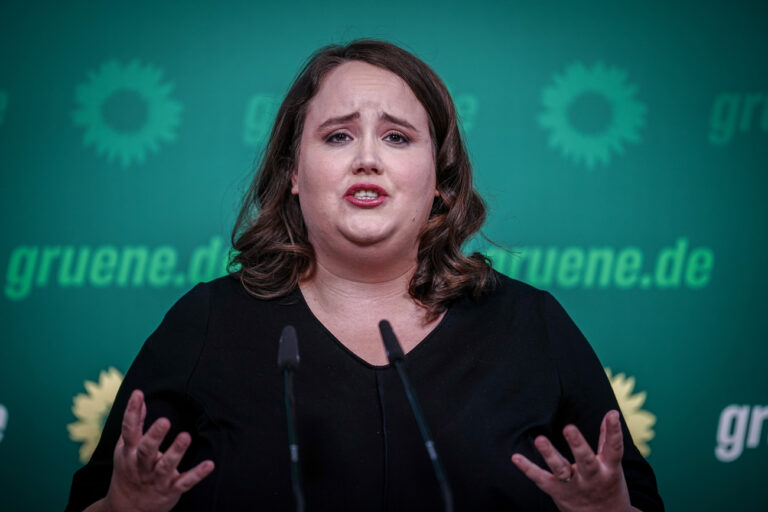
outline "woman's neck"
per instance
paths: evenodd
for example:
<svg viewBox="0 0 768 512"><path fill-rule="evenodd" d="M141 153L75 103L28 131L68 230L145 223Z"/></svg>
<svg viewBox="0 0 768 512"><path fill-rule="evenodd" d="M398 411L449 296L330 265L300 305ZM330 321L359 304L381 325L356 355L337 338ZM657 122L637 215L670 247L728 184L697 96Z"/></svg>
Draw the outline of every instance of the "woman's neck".
<svg viewBox="0 0 768 512"><path fill-rule="evenodd" d="M409 283L416 267L415 261L411 266L404 266L385 272L381 269L365 268L356 269L352 268L340 269L330 268L319 261L315 265L315 271L311 278L300 283L301 288L305 295L309 292L324 308L332 308L351 303L383 303L401 302L405 299L411 300L408 291Z"/></svg>
<svg viewBox="0 0 768 512"><path fill-rule="evenodd" d="M414 301L408 292L408 285L416 267L415 263L403 271L386 276L379 273L377 280L367 274L360 279L349 273L341 274L333 272L318 262L313 278L299 282L299 286L308 306L315 316L339 341L360 358L374 365L386 365L387 360L378 328L379 320L386 319L391 322L405 352L409 352L435 328L443 316L430 320L426 317L426 310Z"/></svg>

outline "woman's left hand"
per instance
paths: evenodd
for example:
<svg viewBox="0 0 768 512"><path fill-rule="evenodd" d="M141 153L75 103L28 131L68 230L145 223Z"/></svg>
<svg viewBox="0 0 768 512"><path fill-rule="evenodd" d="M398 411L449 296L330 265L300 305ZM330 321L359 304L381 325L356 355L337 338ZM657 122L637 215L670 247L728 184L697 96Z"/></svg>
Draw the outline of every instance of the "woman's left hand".
<svg viewBox="0 0 768 512"><path fill-rule="evenodd" d="M521 454L513 453L512 460L520 470L542 490L552 498L561 512L632 511L628 491L621 464L623 453L623 436L618 412L614 410L608 412L602 420L598 445L598 451L596 455L575 425L567 425L562 431L575 459L575 463L571 464L552 444L545 436L538 436L534 442L552 472L544 470Z"/></svg>

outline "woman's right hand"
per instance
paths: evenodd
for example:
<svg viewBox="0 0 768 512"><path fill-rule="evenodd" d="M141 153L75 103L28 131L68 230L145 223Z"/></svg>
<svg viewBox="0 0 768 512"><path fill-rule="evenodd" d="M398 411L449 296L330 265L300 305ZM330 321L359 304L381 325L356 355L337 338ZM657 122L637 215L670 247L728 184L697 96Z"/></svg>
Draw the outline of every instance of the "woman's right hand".
<svg viewBox="0 0 768 512"><path fill-rule="evenodd" d="M191 436L185 432L179 433L173 442L164 453L159 451L160 445L171 426L168 419L159 417L144 434L143 429L146 413L146 406L141 390L133 390L123 417L122 432L114 451L114 465L109 490L103 504L107 510L115 512L129 511L154 512L162 512L171 510L179 500L182 494L190 489L214 470L214 461L206 460L184 473L180 473L176 468L191 442Z"/></svg>

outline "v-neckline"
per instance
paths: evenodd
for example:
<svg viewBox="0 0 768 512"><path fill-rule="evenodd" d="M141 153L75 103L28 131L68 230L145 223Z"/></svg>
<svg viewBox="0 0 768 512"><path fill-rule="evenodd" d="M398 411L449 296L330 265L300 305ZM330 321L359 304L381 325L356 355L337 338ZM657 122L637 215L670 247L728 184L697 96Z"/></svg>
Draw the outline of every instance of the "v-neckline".
<svg viewBox="0 0 768 512"><path fill-rule="evenodd" d="M388 363L384 365L377 365L369 362L350 349L347 345L342 342L322 323L309 306L304 295L298 285L294 292L305 313L308 315L312 322L316 324L324 335L331 340L334 345L354 361L369 369L377 371L389 369L392 365ZM404 359L406 362L417 356L419 352L425 350L423 347L430 345L440 332L445 329L445 326L451 314L451 307L449 306L438 323L412 348L405 354Z"/></svg>

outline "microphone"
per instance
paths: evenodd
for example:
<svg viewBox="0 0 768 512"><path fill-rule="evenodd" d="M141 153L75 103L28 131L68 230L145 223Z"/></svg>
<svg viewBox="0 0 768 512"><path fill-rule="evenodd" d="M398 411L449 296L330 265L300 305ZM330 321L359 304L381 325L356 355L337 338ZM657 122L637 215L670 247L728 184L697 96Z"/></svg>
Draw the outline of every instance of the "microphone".
<svg viewBox="0 0 768 512"><path fill-rule="evenodd" d="M445 512L453 512L453 502L452 493L446 477L444 468L440 460L424 415L414 390L407 376L403 362L404 354L390 324L386 319L379 322L379 327L388 360L396 369L403 384L420 432L423 439L437 479L440 486Z"/></svg>
<svg viewBox="0 0 768 512"><path fill-rule="evenodd" d="M286 410L291 468L291 479L293 492L295 499L297 512L304 512L304 494L302 486L296 423L295 402L293 383L294 372L298 367L300 359L298 349L298 343L295 328L287 324L283 329L279 340L278 357L278 367L283 371L284 379L284 398Z"/></svg>

